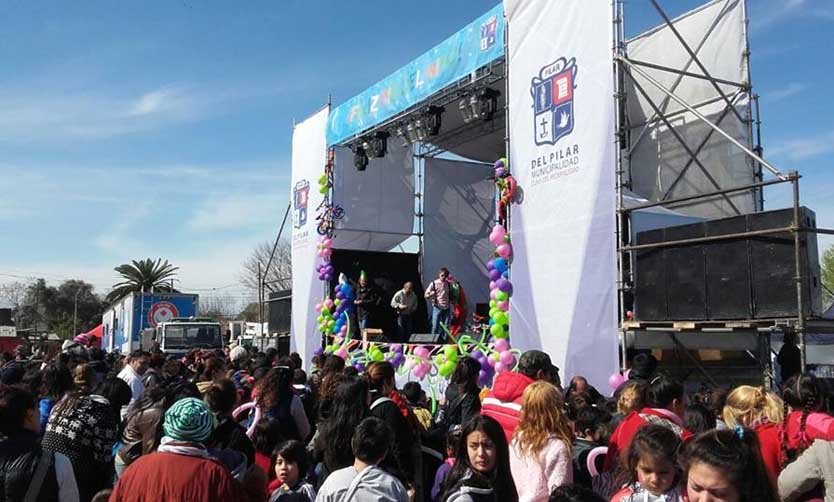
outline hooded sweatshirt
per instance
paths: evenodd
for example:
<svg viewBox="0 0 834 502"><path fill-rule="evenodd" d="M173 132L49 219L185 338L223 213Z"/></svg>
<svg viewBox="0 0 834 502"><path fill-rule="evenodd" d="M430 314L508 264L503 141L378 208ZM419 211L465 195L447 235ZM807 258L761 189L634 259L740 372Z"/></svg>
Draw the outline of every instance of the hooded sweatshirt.
<svg viewBox="0 0 834 502"><path fill-rule="evenodd" d="M315 502L371 501L388 502L406 502L408 498L407 491L400 481L377 466L369 466L360 472L356 470L354 466L349 467L335 471L329 475L319 490Z"/></svg>
<svg viewBox="0 0 834 502"><path fill-rule="evenodd" d="M527 386L535 381L522 373L504 372L498 375L489 394L484 399L481 406L481 414L492 418L499 422L509 443L520 420L522 405L522 395Z"/></svg>

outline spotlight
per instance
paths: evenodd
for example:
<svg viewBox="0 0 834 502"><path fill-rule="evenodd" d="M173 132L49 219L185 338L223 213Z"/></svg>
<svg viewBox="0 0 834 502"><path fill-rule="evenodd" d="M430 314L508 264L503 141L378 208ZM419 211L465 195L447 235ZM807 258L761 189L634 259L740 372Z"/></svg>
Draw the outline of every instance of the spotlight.
<svg viewBox="0 0 834 502"><path fill-rule="evenodd" d="M414 123L414 130L418 141L424 141L428 137L428 133L426 129L426 125L424 120L421 118L417 118Z"/></svg>
<svg viewBox="0 0 834 502"><path fill-rule="evenodd" d="M468 124L474 119L470 106L468 97L464 97L459 103L459 109L463 118L464 124Z"/></svg>
<svg viewBox="0 0 834 502"><path fill-rule="evenodd" d="M408 147L412 142L407 130L407 126L398 125L395 130L396 135L402 140L402 147Z"/></svg>
<svg viewBox="0 0 834 502"><path fill-rule="evenodd" d="M445 108L438 106L429 106L426 110L424 116L426 131L429 136L438 136L441 126L441 120L442 114L445 110Z"/></svg>
<svg viewBox="0 0 834 502"><path fill-rule="evenodd" d="M354 165L359 172L364 171L367 167L369 160L364 148L358 144L353 146L354 160Z"/></svg>
<svg viewBox="0 0 834 502"><path fill-rule="evenodd" d="M383 158L387 151L387 138L389 137L389 133L385 131L378 131L363 143L363 148L369 158Z"/></svg>
<svg viewBox="0 0 834 502"><path fill-rule="evenodd" d="M488 121L492 120L497 110L498 104L498 97L500 96L500 92L490 88L484 88L478 93L477 98L478 104L474 114L483 120Z"/></svg>
<svg viewBox="0 0 834 502"><path fill-rule="evenodd" d="M415 122L409 122L406 127L406 133L408 141L412 143L420 141L418 133Z"/></svg>

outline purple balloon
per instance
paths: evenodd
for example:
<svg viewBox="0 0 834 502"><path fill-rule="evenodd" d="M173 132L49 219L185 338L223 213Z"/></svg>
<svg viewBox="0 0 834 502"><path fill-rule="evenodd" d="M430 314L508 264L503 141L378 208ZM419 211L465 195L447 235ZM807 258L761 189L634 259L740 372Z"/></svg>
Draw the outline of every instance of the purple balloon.
<svg viewBox="0 0 834 502"><path fill-rule="evenodd" d="M338 284L334 287L334 291L335 293L339 293L341 290L341 286L342 285Z"/></svg>
<svg viewBox="0 0 834 502"><path fill-rule="evenodd" d="M343 299L344 297L344 296L341 291L338 291L335 296L338 299Z"/></svg>
<svg viewBox="0 0 834 502"><path fill-rule="evenodd" d="M489 364L488 359L484 356L482 355L481 357L477 359L483 370L484 369L489 368Z"/></svg>
<svg viewBox="0 0 834 502"><path fill-rule="evenodd" d="M510 281L504 278L500 278L496 280L496 287L500 290L504 292L510 292L512 289L512 285Z"/></svg>
<svg viewBox="0 0 834 502"><path fill-rule="evenodd" d="M400 344L392 344L390 348L393 352L402 353L403 349L402 345Z"/></svg>
<svg viewBox="0 0 834 502"><path fill-rule="evenodd" d="M479 372L478 380L481 385L485 385L489 376L489 373L485 370L481 369Z"/></svg>
<svg viewBox="0 0 834 502"><path fill-rule="evenodd" d="M321 355L324 353L324 349L321 347L317 347L314 352L314 355Z"/></svg>
<svg viewBox="0 0 834 502"><path fill-rule="evenodd" d="M335 268L331 265L327 265L325 268L326 271L331 274L335 271Z"/></svg>
<svg viewBox="0 0 834 502"><path fill-rule="evenodd" d="M490 270L494 269L494 259L490 259L487 263L487 269Z"/></svg>
<svg viewBox="0 0 834 502"><path fill-rule="evenodd" d="M493 268L489 272L489 279L493 281L497 281L501 278L501 274L498 270Z"/></svg>
<svg viewBox="0 0 834 502"><path fill-rule="evenodd" d="M328 273L326 274L325 275L325 280L329 282L330 280L331 282L333 278L332 274Z"/></svg>
<svg viewBox="0 0 834 502"><path fill-rule="evenodd" d="M325 274L321 273L319 273L319 280L325 280L326 277Z"/></svg>
<svg viewBox="0 0 834 502"><path fill-rule="evenodd" d="M476 349L477 350L473 350L470 354L470 357L476 360L479 360L482 356L483 358L483 354L480 350Z"/></svg>

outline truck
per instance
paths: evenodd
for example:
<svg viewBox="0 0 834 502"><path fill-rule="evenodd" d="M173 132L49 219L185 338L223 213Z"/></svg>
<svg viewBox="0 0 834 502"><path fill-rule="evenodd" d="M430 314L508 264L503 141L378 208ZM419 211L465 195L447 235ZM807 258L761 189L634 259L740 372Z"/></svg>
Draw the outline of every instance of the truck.
<svg viewBox="0 0 834 502"><path fill-rule="evenodd" d="M209 320L195 318L198 310L199 298L198 294L172 293L132 293L121 298L108 308L103 315L102 347L105 351L126 354L138 349L148 350L155 341L171 353L183 353L194 348L222 349L223 345L220 324Z"/></svg>

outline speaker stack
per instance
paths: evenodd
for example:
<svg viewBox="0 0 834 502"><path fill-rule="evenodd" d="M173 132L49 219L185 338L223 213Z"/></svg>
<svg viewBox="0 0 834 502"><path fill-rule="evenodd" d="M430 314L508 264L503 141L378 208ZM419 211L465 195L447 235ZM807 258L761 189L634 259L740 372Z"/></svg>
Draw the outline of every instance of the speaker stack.
<svg viewBox="0 0 834 502"><path fill-rule="evenodd" d="M797 316L796 286L795 279L797 274L794 252L794 236L792 232L771 234L636 250L635 255L635 315L638 320L719 320L784 318ZM636 245L675 241L789 227L793 224L793 209L784 209L640 232L636 236ZM800 234L800 270L802 278L803 309L806 315L820 315L822 307L819 264L816 233L803 230ZM815 213L809 209L800 207L800 228L816 228Z"/></svg>

